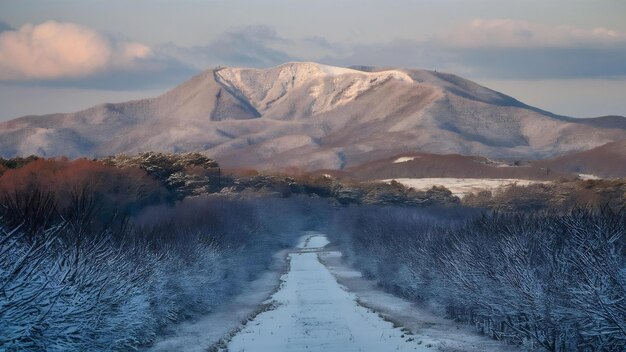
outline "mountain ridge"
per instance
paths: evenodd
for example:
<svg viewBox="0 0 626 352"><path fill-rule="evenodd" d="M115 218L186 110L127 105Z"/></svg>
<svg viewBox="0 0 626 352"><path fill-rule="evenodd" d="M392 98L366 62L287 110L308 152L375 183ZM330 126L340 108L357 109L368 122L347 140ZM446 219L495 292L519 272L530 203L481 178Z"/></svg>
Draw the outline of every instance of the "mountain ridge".
<svg viewBox="0 0 626 352"><path fill-rule="evenodd" d="M32 154L47 156L103 156L121 153L136 153L150 150L168 152L202 151L228 167L253 167L263 169L295 167L307 170L322 169L339 169L407 152L453 153L503 159L539 159L587 150L609 143L626 139L626 119L612 118L577 120L544 111L455 75L433 71L404 69L371 69L367 71L310 63L288 63L266 69L240 68L220 68L206 70L158 97L113 104L102 104L74 113L24 117L0 123L0 155L7 157Z"/></svg>

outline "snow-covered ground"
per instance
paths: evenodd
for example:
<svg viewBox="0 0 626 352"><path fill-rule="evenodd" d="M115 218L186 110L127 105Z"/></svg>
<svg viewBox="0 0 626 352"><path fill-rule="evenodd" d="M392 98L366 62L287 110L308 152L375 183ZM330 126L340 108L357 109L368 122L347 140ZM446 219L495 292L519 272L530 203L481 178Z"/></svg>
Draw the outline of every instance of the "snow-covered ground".
<svg viewBox="0 0 626 352"><path fill-rule="evenodd" d="M402 163L415 160L419 156L411 156L409 157L400 157L394 160L393 163Z"/></svg>
<svg viewBox="0 0 626 352"><path fill-rule="evenodd" d="M396 181L408 187L411 187L417 190L426 190L436 186L443 186L449 189L455 195L461 198L466 195L472 193L477 193L484 190L495 190L501 187L516 184L520 186L524 186L535 183L547 182L541 181L517 179L486 179L464 178L397 178ZM391 182L390 178L382 182Z"/></svg>
<svg viewBox="0 0 626 352"><path fill-rule="evenodd" d="M597 180L601 178L597 176L592 174L579 174L578 177L579 179L584 180Z"/></svg>
<svg viewBox="0 0 626 352"><path fill-rule="evenodd" d="M519 349L475 334L470 328L439 317L405 300L381 291L374 282L364 279L359 272L346 266L341 260L341 253L324 248L330 243L325 235L311 232L300 240L299 245L288 254L284 251L276 254L276 267L256 281L240 295L211 314L199 320L182 324L174 329L175 333L161 339L148 351L220 351L239 352L268 351L277 352L300 351L348 352L353 351L463 351L474 352L519 351ZM278 274L287 270L285 258L289 260L289 270L279 280Z"/></svg>
<svg viewBox="0 0 626 352"><path fill-rule="evenodd" d="M354 294L358 299L359 304L377 311L386 319L393 321L414 333L412 338L426 346L431 346L430 351L455 352L491 352L506 351L511 352L524 351L518 347L513 346L476 334L470 326L456 323L435 314L411 302L380 290L376 282L363 278L361 273L349 267L341 261L342 253L335 251L320 253L320 260L333 275L341 285Z"/></svg>
<svg viewBox="0 0 626 352"><path fill-rule="evenodd" d="M161 337L147 352L169 352L173 351L198 352L206 352L209 347L215 345L225 336L238 329L242 322L252 316L262 307L264 302L277 290L281 274L286 268L286 251L280 251L275 256L274 267L254 281L240 294L221 306L209 315L195 321L185 322L173 328L174 333Z"/></svg>
<svg viewBox="0 0 626 352"><path fill-rule="evenodd" d="M388 70L373 72L367 72L346 68L330 66L308 62L291 62L267 69L243 68L224 68L216 72L216 78L224 85L228 87L250 103L258 111L263 113L288 95L291 90L306 89L309 96L316 99L310 108L312 113L320 113L329 111L337 107L351 102L363 93L370 90L391 79L413 84L414 80L404 72L397 70Z"/></svg>
<svg viewBox="0 0 626 352"><path fill-rule="evenodd" d="M283 278L282 288L271 297L275 308L262 313L243 327L227 344L227 350L232 352L247 351L326 351L431 351L428 347L373 311L358 304L356 296L340 286L330 272L318 259L318 253L328 242L324 235L310 236L300 245L301 249L290 254L290 270Z"/></svg>

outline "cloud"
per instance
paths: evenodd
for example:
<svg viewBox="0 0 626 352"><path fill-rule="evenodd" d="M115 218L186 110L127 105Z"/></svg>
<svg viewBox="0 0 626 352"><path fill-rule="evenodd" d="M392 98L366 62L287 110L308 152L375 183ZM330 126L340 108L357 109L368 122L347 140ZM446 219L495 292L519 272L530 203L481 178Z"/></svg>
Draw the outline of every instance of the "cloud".
<svg viewBox="0 0 626 352"><path fill-rule="evenodd" d="M475 20L460 26L453 30L425 39L397 39L379 43L355 44L348 47L330 44L337 48L334 53L324 56L320 61L347 66L359 64L377 66L389 66L443 70L472 78L531 79L552 79L626 77L626 33L601 28L588 30L567 26L550 26L522 21L502 19Z"/></svg>
<svg viewBox="0 0 626 352"><path fill-rule="evenodd" d="M622 45L626 44L626 33L604 28L585 29L568 26L554 26L520 20L508 19L476 19L436 38L435 40L447 46L462 48L496 47L507 48L560 48L589 47L605 47L618 44Z"/></svg>
<svg viewBox="0 0 626 352"><path fill-rule="evenodd" d="M626 76L626 34L608 29L584 29L567 26L552 26L524 21L504 19L473 20L452 30L426 39L397 39L376 43L337 43L322 37L285 38L270 27L259 26L242 28L225 33L207 45L186 51L187 57L182 61L193 62L193 58L203 57L194 65L204 68L219 65L248 66L258 67L271 66L287 61L313 61L344 66L363 65L387 67L421 68L443 70L470 77L527 79L550 78L581 78Z"/></svg>
<svg viewBox="0 0 626 352"><path fill-rule="evenodd" d="M334 42L319 36L287 37L270 26L250 26L234 28L219 35L204 45L184 47L171 43L149 48L141 44L109 37L83 26L68 23L48 22L38 25L25 25L19 29L0 32L0 80L12 80L13 84L33 84L49 86L114 89L141 89L172 86L203 70L221 65L228 66L269 67L289 61L311 61L344 66L363 65L385 67L421 68L443 70L471 78L503 78L512 79L620 77L626 76L626 34L608 29L583 29L566 26L553 26L508 19L473 20L447 32L425 39L397 39L376 43L364 43Z"/></svg>
<svg viewBox="0 0 626 352"><path fill-rule="evenodd" d="M189 47L181 47L171 43L155 49L157 55L170 58L199 69L204 69L221 65L262 67L276 65L284 62L297 60L296 56L286 53L295 43L278 35L272 27L264 26L246 26L222 33L216 38L205 45Z"/></svg>
<svg viewBox="0 0 626 352"><path fill-rule="evenodd" d="M279 36L273 28L266 26L250 26L226 33L205 47L205 50L216 59L231 64L249 66L260 66L273 65L287 61L291 61L294 57L275 47L280 45L291 44L291 41Z"/></svg>
<svg viewBox="0 0 626 352"><path fill-rule="evenodd" d="M0 32L8 31L13 29L9 24L1 20L0 21Z"/></svg>
<svg viewBox="0 0 626 352"><path fill-rule="evenodd" d="M522 21L501 19L471 21L452 30L427 39L397 39L376 43L337 43L321 37L286 38L271 27L263 26L243 27L226 32L204 46L182 48L175 45L154 50L158 53L198 69L204 69L220 65L262 67L272 66L289 61L312 61L343 66L364 65L368 66L418 68L443 70L472 78L536 79L541 78L585 78L626 76L626 34L606 29L587 30L566 26L550 26Z"/></svg>
<svg viewBox="0 0 626 352"><path fill-rule="evenodd" d="M302 39L302 42L309 45L314 48L332 49L334 46L332 43L325 38L320 36L313 36L311 37L307 37Z"/></svg>
<svg viewBox="0 0 626 352"><path fill-rule="evenodd" d="M140 60L149 58L152 53L150 48L139 43L124 41L116 41L90 28L72 23L49 21L37 25L29 24L24 25L18 29L0 32L0 80L45 80L83 77L114 69L134 69Z"/></svg>
<svg viewBox="0 0 626 352"><path fill-rule="evenodd" d="M519 48L475 48L459 50L452 50L454 62L457 67L457 73L465 73L471 76L506 79L549 79L626 77L626 48L621 47L613 48L539 48L535 49Z"/></svg>
<svg viewBox="0 0 626 352"><path fill-rule="evenodd" d="M434 69L443 67L444 63L449 62L447 54L437 47L430 44L413 40L403 40L398 39L387 42L370 44L356 44L349 47L340 46L340 50L335 51L335 53L320 58L319 61L330 64L345 66L365 66L388 67L415 68Z"/></svg>
<svg viewBox="0 0 626 352"><path fill-rule="evenodd" d="M142 44L114 39L78 24L49 21L38 25L24 25L19 29L0 33L0 81L16 85L37 85L49 87L64 87L110 89L144 89L177 84L202 70L221 65L262 67L275 65L288 61L297 61L298 57L287 53L296 43L279 35L272 27L264 26L239 27L223 33L205 45L184 47L171 43L149 48Z"/></svg>
<svg viewBox="0 0 626 352"><path fill-rule="evenodd" d="M531 79L617 77L626 76L626 33L604 28L587 29L570 26L549 25L518 20L506 19L476 19L453 30L435 37L429 43L437 50L448 54L446 63L460 72L473 76L508 79Z"/></svg>

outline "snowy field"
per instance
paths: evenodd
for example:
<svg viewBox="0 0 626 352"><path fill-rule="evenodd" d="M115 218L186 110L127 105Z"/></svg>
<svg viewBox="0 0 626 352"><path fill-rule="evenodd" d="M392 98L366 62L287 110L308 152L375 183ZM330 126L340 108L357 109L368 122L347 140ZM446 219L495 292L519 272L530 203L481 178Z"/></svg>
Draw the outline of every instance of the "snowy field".
<svg viewBox="0 0 626 352"><path fill-rule="evenodd" d="M520 186L524 186L535 183L541 183L546 181L541 181L517 179L487 179L465 178L397 178L396 181L408 187L411 187L417 190L427 190L435 186L443 186L449 189L455 195L461 198L466 195L472 193L477 193L481 191L488 190L492 191L504 186L515 184ZM391 182L393 179L388 179L381 182Z"/></svg>

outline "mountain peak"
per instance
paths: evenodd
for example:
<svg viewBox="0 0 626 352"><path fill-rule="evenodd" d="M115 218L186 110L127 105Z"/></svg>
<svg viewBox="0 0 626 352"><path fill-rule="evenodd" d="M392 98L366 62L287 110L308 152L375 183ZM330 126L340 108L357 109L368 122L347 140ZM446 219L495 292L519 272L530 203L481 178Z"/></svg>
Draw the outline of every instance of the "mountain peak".
<svg viewBox="0 0 626 352"><path fill-rule="evenodd" d="M281 73L286 75L295 76L298 81L321 77L332 77L351 74L369 76L384 72L393 74L396 78L409 81L413 81L407 74L397 69L375 70L361 70L356 67L349 68L324 64L313 62L295 62L287 62L273 67L265 68L226 67L218 69L220 71L224 70L228 71L247 72L253 72L257 74L272 74Z"/></svg>
<svg viewBox="0 0 626 352"><path fill-rule="evenodd" d="M292 91L304 90L304 94L316 99L321 99L311 112L316 113L325 112L350 102L361 94L392 79L411 84L415 81L404 72L397 70L390 70L375 72L368 72L347 68L326 65L310 62L289 62L277 66L265 69L249 68L237 68L229 67L216 70L216 80L229 89L231 93L247 101L261 113L268 111L269 109Z"/></svg>

